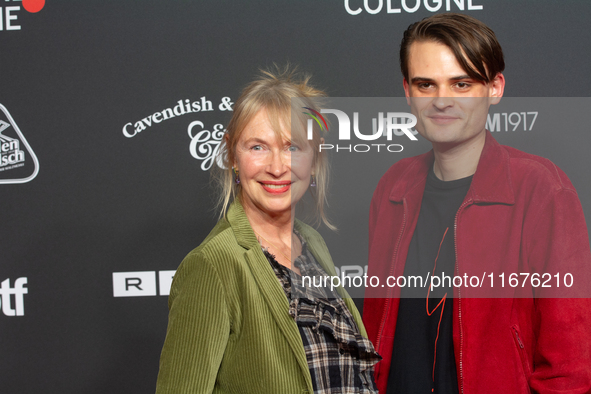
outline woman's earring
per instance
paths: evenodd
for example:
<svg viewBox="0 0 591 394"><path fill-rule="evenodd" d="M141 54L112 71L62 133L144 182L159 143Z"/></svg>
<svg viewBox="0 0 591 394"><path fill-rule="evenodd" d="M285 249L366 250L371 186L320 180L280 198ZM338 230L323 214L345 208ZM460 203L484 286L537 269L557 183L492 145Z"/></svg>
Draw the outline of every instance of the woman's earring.
<svg viewBox="0 0 591 394"><path fill-rule="evenodd" d="M315 176L313 175L311 175L311 180L310 187L315 187L317 186Z"/></svg>
<svg viewBox="0 0 591 394"><path fill-rule="evenodd" d="M235 179L234 181L236 185L238 185L240 184L239 171L237 168L233 167L232 168L235 174Z"/></svg>

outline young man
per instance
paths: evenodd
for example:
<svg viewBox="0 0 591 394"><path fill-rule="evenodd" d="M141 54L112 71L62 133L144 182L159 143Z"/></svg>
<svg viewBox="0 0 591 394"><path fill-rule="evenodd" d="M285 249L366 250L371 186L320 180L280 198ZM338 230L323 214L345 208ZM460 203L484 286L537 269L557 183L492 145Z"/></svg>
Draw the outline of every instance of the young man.
<svg viewBox="0 0 591 394"><path fill-rule="evenodd" d="M487 290L448 284L437 288L392 287L365 294L364 321L370 338L383 359L376 367L376 380L380 393L591 393L591 301L580 292L560 293L561 289L542 289L529 281L524 287L501 286L498 274L551 274L571 272L578 283L587 286L591 277L591 256L587 230L578 196L565 174L548 160L498 144L485 128L489 106L500 101L505 86L503 53L493 31L475 18L458 14L438 14L411 25L404 34L400 52L405 94L415 116L419 133L432 143L433 150L423 155L401 160L389 169L378 184L372 200L369 227L369 276L376 275L384 284L388 276L478 276L491 273L497 282Z"/></svg>

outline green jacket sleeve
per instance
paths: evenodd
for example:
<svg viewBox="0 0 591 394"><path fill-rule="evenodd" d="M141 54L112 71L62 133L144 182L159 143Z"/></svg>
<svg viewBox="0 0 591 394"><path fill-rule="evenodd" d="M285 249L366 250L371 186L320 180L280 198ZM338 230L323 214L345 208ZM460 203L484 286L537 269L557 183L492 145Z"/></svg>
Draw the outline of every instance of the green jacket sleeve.
<svg viewBox="0 0 591 394"><path fill-rule="evenodd" d="M193 252L185 258L174 278L169 299L169 320L167 333L161 356L156 394L173 393L212 393L220 364L228 341L230 330L230 321L223 284L217 272L210 262L199 253Z"/></svg>

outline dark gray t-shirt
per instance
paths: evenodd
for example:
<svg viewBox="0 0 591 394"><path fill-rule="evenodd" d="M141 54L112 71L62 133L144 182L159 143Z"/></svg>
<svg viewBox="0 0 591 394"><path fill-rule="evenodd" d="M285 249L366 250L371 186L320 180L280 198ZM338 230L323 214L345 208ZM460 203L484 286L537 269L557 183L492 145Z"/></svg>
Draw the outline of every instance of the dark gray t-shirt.
<svg viewBox="0 0 591 394"><path fill-rule="evenodd" d="M457 376L453 344L453 289L449 286L435 289L429 293L429 286L423 288L419 287L406 287L402 289L394 341L392 360L386 393L419 393L458 394ZM407 279L411 276L421 276L424 280L428 274L441 277L442 273L453 278L456 260L454 236L454 226L455 216L465 197L470 186L472 177L447 182L439 180L431 169L428 176L416 228L410 244L404 272Z"/></svg>

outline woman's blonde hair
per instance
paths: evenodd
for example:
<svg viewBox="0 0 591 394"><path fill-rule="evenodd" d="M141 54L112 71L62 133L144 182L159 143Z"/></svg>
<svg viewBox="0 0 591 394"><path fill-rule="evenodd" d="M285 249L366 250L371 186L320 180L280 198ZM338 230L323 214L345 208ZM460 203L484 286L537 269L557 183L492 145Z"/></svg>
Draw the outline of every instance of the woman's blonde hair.
<svg viewBox="0 0 591 394"><path fill-rule="evenodd" d="M282 139L281 131L287 125L291 125L292 139L300 143L304 142L310 144L314 151L313 170L317 186L309 189L314 201L316 213L315 218L316 224L322 222L331 229L336 229L328 220L324 210L327 196L327 188L329 172L326 154L319 151L321 140L321 129L317 123L313 122L313 138L309 141L304 137L308 118L303 112L311 112L304 108L318 109L318 98L327 97L324 92L309 85L310 75L298 73L296 69L290 66L280 67L276 65L272 70L261 70L258 78L246 87L236 102L233 109L233 115L227 127L227 137L223 139L218 153L220 162L224 164L225 169L217 171L216 178L219 189L218 207L220 208L220 217L224 217L229 205L234 198L240 198L241 186L235 184L233 176L232 165L235 161L236 145L244 129L260 110L265 109L270 123L278 138ZM299 110L292 111L292 99L294 108Z"/></svg>

